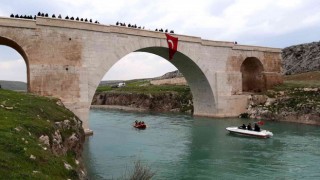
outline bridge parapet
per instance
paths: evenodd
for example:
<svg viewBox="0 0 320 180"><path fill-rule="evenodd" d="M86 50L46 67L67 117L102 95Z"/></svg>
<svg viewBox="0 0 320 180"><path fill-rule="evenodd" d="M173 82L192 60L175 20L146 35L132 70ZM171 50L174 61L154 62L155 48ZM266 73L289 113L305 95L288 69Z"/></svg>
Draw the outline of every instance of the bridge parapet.
<svg viewBox="0 0 320 180"><path fill-rule="evenodd" d="M258 46L242 45L235 45L234 47L233 45L233 50L240 50L249 51L253 51L268 52L281 53L281 50L283 49L278 48L264 47Z"/></svg>
<svg viewBox="0 0 320 180"><path fill-rule="evenodd" d="M36 27L36 22L37 21L28 19L12 18L0 17L0 26L9 27L27 28L35 29Z"/></svg>
<svg viewBox="0 0 320 180"><path fill-rule="evenodd" d="M85 22L72 20L60 19L56 18L42 17L40 16L35 20L15 18L0 17L0 26L14 27L25 28L30 28L34 29L38 26L46 26L84 30L99 32L112 33L124 34L144 37L148 37L161 39L165 39L164 33L151 30L143 29L138 29L120 26L111 25L107 25ZM212 40L202 39L200 37L177 34L173 34L179 38L179 41L187 42L200 43L205 46L222 47L229 47L235 50L259 51L266 52L274 52L278 53L282 50L278 48L262 47L258 46L238 45L234 44L234 42L222 41L216 41Z"/></svg>

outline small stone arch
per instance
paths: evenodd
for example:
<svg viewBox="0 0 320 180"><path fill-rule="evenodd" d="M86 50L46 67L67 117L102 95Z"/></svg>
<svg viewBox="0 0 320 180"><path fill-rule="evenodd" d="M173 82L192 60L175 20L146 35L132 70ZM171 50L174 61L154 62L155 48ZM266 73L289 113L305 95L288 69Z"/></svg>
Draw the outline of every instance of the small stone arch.
<svg viewBox="0 0 320 180"><path fill-rule="evenodd" d="M266 90L266 82L264 74L264 69L263 65L259 59L255 57L249 57L245 59L241 65L242 81L242 92L262 92Z"/></svg>
<svg viewBox="0 0 320 180"><path fill-rule="evenodd" d="M27 72L27 87L29 93L30 87L30 78L29 67L29 63L27 55L23 49L19 44L12 40L8 38L2 37L0 35L0 45L2 45L10 47L17 51L23 58L26 64Z"/></svg>

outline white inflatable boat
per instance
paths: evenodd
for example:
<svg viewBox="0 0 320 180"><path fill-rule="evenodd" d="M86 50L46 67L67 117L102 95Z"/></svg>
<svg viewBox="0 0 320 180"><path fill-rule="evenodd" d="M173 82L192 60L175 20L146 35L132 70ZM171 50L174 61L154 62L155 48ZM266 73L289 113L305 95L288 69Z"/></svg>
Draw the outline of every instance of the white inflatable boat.
<svg viewBox="0 0 320 180"><path fill-rule="evenodd" d="M262 138L269 138L273 136L273 133L269 131L265 130L255 131L251 130L243 129L236 127L227 127L226 130L227 130L231 133L242 135L255 137Z"/></svg>

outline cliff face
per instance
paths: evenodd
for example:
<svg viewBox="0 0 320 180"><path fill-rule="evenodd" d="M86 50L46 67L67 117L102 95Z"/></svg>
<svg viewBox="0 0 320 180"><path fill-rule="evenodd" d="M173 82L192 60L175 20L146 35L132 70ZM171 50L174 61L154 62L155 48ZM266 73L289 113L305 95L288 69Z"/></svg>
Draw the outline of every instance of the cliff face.
<svg viewBox="0 0 320 180"><path fill-rule="evenodd" d="M68 153L72 153L75 157L74 162L70 163L64 161L64 167L69 170L72 170L77 173L78 179L87 179L86 171L84 165L82 158L83 145L85 140L85 134L83 129L81 120L74 116L73 118L65 119L64 121L56 122L54 124L54 130L49 134L42 134L39 138L39 142L42 144L43 148L48 148L56 157L63 156L68 156Z"/></svg>
<svg viewBox="0 0 320 180"><path fill-rule="evenodd" d="M175 93L174 92L170 93L149 94L131 93L121 93L105 92L100 93L96 93L93 99L92 105L112 105L125 106L144 109L152 111L163 112L192 112L193 107L192 104L192 97L187 95Z"/></svg>
<svg viewBox="0 0 320 180"><path fill-rule="evenodd" d="M282 53L283 63L283 73L287 75L300 73L304 72L315 71L319 71L320 69L320 42L312 42L314 43L310 43L292 46L283 49Z"/></svg>

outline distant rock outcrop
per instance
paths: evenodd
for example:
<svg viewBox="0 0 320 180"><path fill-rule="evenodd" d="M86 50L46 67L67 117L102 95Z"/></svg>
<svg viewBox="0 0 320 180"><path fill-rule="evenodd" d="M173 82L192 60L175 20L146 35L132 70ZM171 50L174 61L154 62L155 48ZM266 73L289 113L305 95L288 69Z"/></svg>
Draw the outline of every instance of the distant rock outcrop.
<svg viewBox="0 0 320 180"><path fill-rule="evenodd" d="M149 81L154 81L168 79L179 78L183 77L182 73L181 73L177 70L175 71L169 72L164 74L164 75L158 77L150 78L136 79L132 79L132 80ZM100 86L104 86L108 85L110 86L115 85L122 82L127 82L124 80L107 80L105 81L101 81L99 85ZM174 83L168 83L171 84L176 84ZM166 84L165 82L164 84ZM185 82L184 84L186 84Z"/></svg>
<svg viewBox="0 0 320 180"><path fill-rule="evenodd" d="M319 71L320 69L320 42L313 42L311 43L303 44L291 46L283 49L282 51L283 65L283 73L287 75L300 73L312 71Z"/></svg>
<svg viewBox="0 0 320 180"><path fill-rule="evenodd" d="M177 70L175 71L169 72L159 77L153 78L153 80L166 79L174 78L179 77L183 77L182 73L181 73Z"/></svg>

